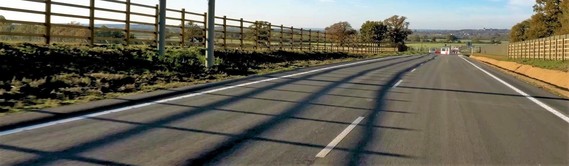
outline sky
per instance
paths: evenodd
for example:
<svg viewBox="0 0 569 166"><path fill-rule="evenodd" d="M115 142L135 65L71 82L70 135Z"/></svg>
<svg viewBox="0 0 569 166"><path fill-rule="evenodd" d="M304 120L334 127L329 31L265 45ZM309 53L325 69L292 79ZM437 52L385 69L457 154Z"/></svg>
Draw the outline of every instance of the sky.
<svg viewBox="0 0 569 166"><path fill-rule="evenodd" d="M486 28L509 29L515 24L529 18L532 14L532 7L536 0L217 0L217 6L216 15L239 19L268 21L276 25L280 25L309 28L323 28L340 21L348 21L357 30L366 20L383 20L393 15L407 16L412 29L479 29ZM168 0L168 8L177 10L184 8L188 11L199 13L207 12L207 0ZM0 7L8 7L42 11L44 7L43 3L29 2L22 0L3 0ZM0 14L9 19L43 22L44 20L42 15L25 14L0 10ZM57 6L51 9L55 12L88 16L88 10ZM124 10L124 6L97 0L97 7ZM52 17L53 22L65 23L73 21L84 23L89 21L74 18ZM106 12L96 12L97 17L116 18L124 18L124 15L115 14ZM89 0L53 0L51 1L88 5ZM159 0L131 0L132 2L151 5L157 4ZM141 8L133 8L134 11L150 14L154 11ZM153 22L152 18L138 17L132 19L144 22ZM167 16L179 17L178 13L168 12ZM203 20L198 16L186 16L189 18ZM169 21L168 24L177 25L177 21ZM111 23L109 22L96 22L100 23Z"/></svg>

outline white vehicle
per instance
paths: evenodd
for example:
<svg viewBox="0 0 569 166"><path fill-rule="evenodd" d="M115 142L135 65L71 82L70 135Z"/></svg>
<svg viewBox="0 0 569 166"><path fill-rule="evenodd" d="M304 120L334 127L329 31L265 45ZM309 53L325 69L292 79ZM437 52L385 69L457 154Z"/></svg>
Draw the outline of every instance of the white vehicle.
<svg viewBox="0 0 569 166"><path fill-rule="evenodd" d="M443 55L450 55L451 51L452 50L448 47L443 47L442 49L441 47L441 51L440 54Z"/></svg>

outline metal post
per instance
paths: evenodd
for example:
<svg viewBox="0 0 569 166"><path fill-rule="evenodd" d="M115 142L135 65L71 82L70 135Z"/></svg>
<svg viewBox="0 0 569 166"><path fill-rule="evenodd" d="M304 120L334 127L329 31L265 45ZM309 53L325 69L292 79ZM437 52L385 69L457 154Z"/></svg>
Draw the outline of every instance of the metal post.
<svg viewBox="0 0 569 166"><path fill-rule="evenodd" d="M160 6L159 13L160 11L159 18L159 39L158 48L159 56L164 56L165 51L166 29L166 0L160 0Z"/></svg>
<svg viewBox="0 0 569 166"><path fill-rule="evenodd" d="M214 63L214 59L215 35L215 0L208 0L208 11L207 15L208 19L207 24L207 48L206 52L207 56L206 67L210 68L213 67Z"/></svg>

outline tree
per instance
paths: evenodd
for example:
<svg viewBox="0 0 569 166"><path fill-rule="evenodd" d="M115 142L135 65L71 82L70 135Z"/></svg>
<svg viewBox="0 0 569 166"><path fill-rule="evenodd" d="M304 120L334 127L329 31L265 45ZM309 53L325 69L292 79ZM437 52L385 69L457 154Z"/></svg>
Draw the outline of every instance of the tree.
<svg viewBox="0 0 569 166"><path fill-rule="evenodd" d="M456 42L458 39L459 38L454 35L450 34L449 35L448 34L446 38L447 42Z"/></svg>
<svg viewBox="0 0 569 166"><path fill-rule="evenodd" d="M196 24L189 22L191 23L186 24L185 27L184 39L190 42L203 42L204 36L205 36L204 31L204 29Z"/></svg>
<svg viewBox="0 0 569 166"><path fill-rule="evenodd" d="M560 34L561 35L565 34L569 34L569 2L566 0L562 3L561 8L562 14L560 18L561 28L556 31L556 34Z"/></svg>
<svg viewBox="0 0 569 166"><path fill-rule="evenodd" d="M541 18L538 22L533 22L537 24L544 24L538 26L542 26L546 27L546 32L544 33L548 36L552 36L557 31L561 28L561 24L560 20L563 13L561 7L563 0L536 0L536 5L534 5L534 10L538 16L539 14Z"/></svg>
<svg viewBox="0 0 569 166"><path fill-rule="evenodd" d="M272 29L269 22L263 21L256 21L254 24L250 25L246 33L246 37L245 38L249 40L255 40L257 43L262 44L268 47L269 35Z"/></svg>
<svg viewBox="0 0 569 166"><path fill-rule="evenodd" d="M544 24L545 20L547 19L545 15L545 14L538 13L538 14L533 15L531 19L530 20L530 25L527 34L528 39L535 39L547 37L553 35L553 30L552 30L548 28L547 24Z"/></svg>
<svg viewBox="0 0 569 166"><path fill-rule="evenodd" d="M528 40L528 35L530 27L530 20L526 20L522 22L517 24L513 27L512 28L510 34L510 41L512 42L516 42Z"/></svg>
<svg viewBox="0 0 569 166"><path fill-rule="evenodd" d="M387 31L387 27L383 22L379 21L366 21L362 26L360 30L360 35L363 41L366 42L371 42L378 43L379 46L384 39L385 39Z"/></svg>
<svg viewBox="0 0 569 166"><path fill-rule="evenodd" d="M357 31L354 29L352 27L348 22L338 22L326 28L325 29L326 33L329 34L331 39L336 42L343 46L344 45L346 44L353 35L357 34Z"/></svg>
<svg viewBox="0 0 569 166"><path fill-rule="evenodd" d="M433 36L431 40L431 42L435 43L436 41L437 43L437 37Z"/></svg>
<svg viewBox="0 0 569 166"><path fill-rule="evenodd" d="M384 21L388 28L388 36L392 44L397 47L402 51L404 51L407 49L405 43L406 40L409 35L413 33L409 28L410 23L405 21L408 19L404 16L402 16L394 15Z"/></svg>

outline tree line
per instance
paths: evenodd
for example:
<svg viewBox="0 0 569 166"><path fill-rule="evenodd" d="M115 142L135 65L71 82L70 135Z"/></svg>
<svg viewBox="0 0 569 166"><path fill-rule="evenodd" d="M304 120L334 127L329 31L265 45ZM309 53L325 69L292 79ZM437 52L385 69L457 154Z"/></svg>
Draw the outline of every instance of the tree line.
<svg viewBox="0 0 569 166"><path fill-rule="evenodd" d="M390 46L397 47L401 51L407 50L405 43L409 35L410 35L414 32L409 29L410 22L407 22L407 17L395 15L382 21L367 21L364 23L362 25L359 32L352 27L349 23L344 21L336 23L324 29L326 33L332 35L331 39L340 45L344 45L348 43L353 41L368 42L376 43L380 48L382 43L386 43Z"/></svg>
<svg viewBox="0 0 569 166"><path fill-rule="evenodd" d="M569 34L569 3L565 0L536 0L536 4L533 6L534 14L532 17L519 23L512 27L512 30L510 34L510 41L515 42L543 38L552 36L556 35L560 35Z"/></svg>

